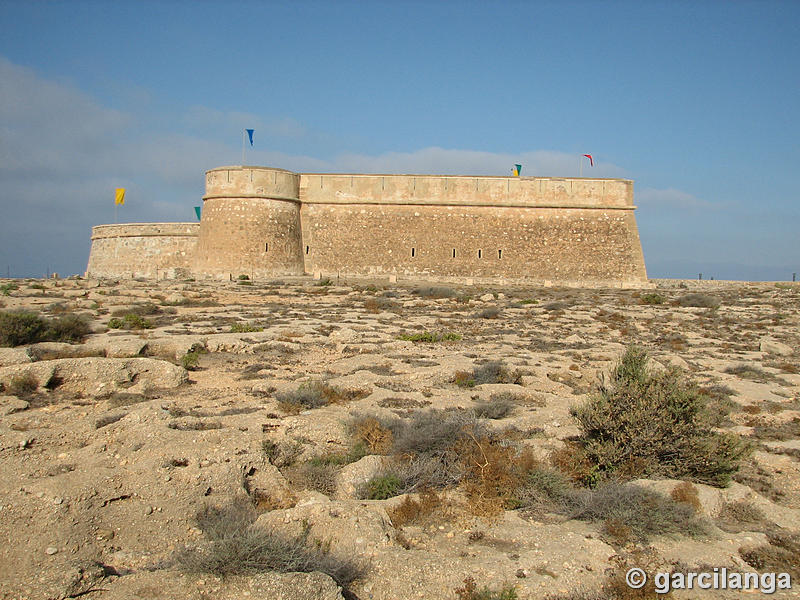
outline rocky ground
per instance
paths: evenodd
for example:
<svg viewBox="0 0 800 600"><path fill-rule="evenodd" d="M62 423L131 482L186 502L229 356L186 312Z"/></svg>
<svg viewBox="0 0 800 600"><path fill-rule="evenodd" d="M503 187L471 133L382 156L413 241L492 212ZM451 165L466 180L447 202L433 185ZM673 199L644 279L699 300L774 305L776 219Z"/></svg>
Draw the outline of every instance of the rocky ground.
<svg viewBox="0 0 800 600"><path fill-rule="evenodd" d="M82 343L39 342L0 350L0 598L184 599L195 598L362 598L513 598L562 597L576 589L609 591L615 568L643 560L669 568L753 570L743 548L775 549L774 534L800 532L800 285L665 281L643 291L505 287L426 287L378 282L337 282L300 279L265 283L123 282L72 280L0 280L0 311L33 310L48 318L77 314L90 322L91 332ZM398 508L407 496L365 500L365 485L386 466L380 451L344 459L354 449L353 423L367 416L408 420L433 408L467 415L504 397L512 402L507 413L485 421L491 431L513 431L516 449L527 449L543 464L580 430L568 410L590 397L631 342L646 348L656 371L675 364L700 386L724 391L727 402L718 426L752 441L755 449L726 489L696 484L698 513L711 527L702 537L658 536L638 546L609 534L608 524L519 509L491 511L475 505L462 485L438 491L432 511L414 494L419 512L400 520ZM255 508L253 529L302 538L319 556L338 557L357 563L356 578L343 589L321 572L219 576L186 567L186 551L208 547L210 533L197 518L203 509L235 506L237 497ZM488 361L500 361L516 374L512 382L465 384L464 376ZM312 408L287 402L298 389L326 389L325 404ZM639 480L635 484L670 495L679 482ZM463 581L469 577L496 595L468 595Z"/></svg>

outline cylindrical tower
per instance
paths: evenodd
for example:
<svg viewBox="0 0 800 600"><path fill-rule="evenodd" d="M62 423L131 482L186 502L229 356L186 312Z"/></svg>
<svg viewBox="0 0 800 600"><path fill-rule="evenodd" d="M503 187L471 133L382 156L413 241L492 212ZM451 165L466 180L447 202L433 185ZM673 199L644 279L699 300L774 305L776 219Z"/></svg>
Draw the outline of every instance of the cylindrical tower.
<svg viewBox="0 0 800 600"><path fill-rule="evenodd" d="M196 277L221 279L236 278L240 275L261 278L279 275L302 275L304 270L303 265L299 193L299 175L282 169L242 166L214 168L206 172L206 189L194 266Z"/></svg>

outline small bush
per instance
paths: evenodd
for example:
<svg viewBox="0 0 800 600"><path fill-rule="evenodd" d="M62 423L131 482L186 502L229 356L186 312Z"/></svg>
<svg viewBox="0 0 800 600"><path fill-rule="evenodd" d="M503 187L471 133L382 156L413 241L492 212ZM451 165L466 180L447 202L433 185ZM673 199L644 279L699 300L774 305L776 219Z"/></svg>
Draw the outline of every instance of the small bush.
<svg viewBox="0 0 800 600"><path fill-rule="evenodd" d="M462 336L460 334L449 332L450 333L427 332L412 334L403 334L397 337L399 340L416 342L431 343L435 343L447 341L456 341L460 340Z"/></svg>
<svg viewBox="0 0 800 600"><path fill-rule="evenodd" d="M158 314L162 312L160 307L151 302L146 302L148 303L137 304L128 308L114 310L111 314L112 317L123 317L128 314L131 314L139 316L149 316Z"/></svg>
<svg viewBox="0 0 800 600"><path fill-rule="evenodd" d="M418 523L428 517L441 505L441 498L433 490L425 489L419 495L417 500L407 495L401 503L386 511L389 516L394 527L399 528L411 523Z"/></svg>
<svg viewBox="0 0 800 600"><path fill-rule="evenodd" d="M67 314L50 321L46 337L51 340L61 342L81 342L91 332L90 327L87 321L79 315Z"/></svg>
<svg viewBox="0 0 800 600"><path fill-rule="evenodd" d="M235 323L231 326L230 333L242 333L261 332L264 328L256 325L252 325L248 323Z"/></svg>
<svg viewBox="0 0 800 600"><path fill-rule="evenodd" d="M794 532L781 532L777 531L767 533L769 544L752 548L740 548L739 553L748 564L759 571L776 572L787 572L795 579L800 578L800 533Z"/></svg>
<svg viewBox="0 0 800 600"><path fill-rule="evenodd" d="M370 452L378 454L385 454L391 449L393 442L393 436L392 432L389 428L385 427L374 417L367 417L356 421L353 425L353 437L360 443L366 446Z"/></svg>
<svg viewBox="0 0 800 600"><path fill-rule="evenodd" d="M11 377L5 387L4 393L15 396L23 397L33 393L37 390L39 385L37 380L31 372L27 372Z"/></svg>
<svg viewBox="0 0 800 600"><path fill-rule="evenodd" d="M502 400L497 401L481 402L476 404L473 410L478 418L495 419L502 419L509 415L514 410L514 404L508 401Z"/></svg>
<svg viewBox="0 0 800 600"><path fill-rule="evenodd" d="M318 408L332 403L336 404L359 399L369 394L362 390L343 390L330 385L323 381L313 381L301 384L296 390L292 391L279 393L275 396L281 410L291 414L295 414L304 410Z"/></svg>
<svg viewBox="0 0 800 600"><path fill-rule="evenodd" d="M701 505L697 488L691 482L682 482L673 489L670 496L674 502L686 504L692 507L695 513L699 512Z"/></svg>
<svg viewBox="0 0 800 600"><path fill-rule="evenodd" d="M678 305L685 307L691 307L714 308L718 307L721 303L720 299L714 296L698 293L690 293L680 297L678 300Z"/></svg>
<svg viewBox="0 0 800 600"><path fill-rule="evenodd" d="M600 487L595 490L578 489L571 499L573 507L570 513L571 518L592 522L607 522L624 524L628 528L631 538L640 542L646 542L651 536L684 534L695 537L708 534L707 524L695 517L693 508L685 503L677 503L662 495L630 484L621 485L612 483Z"/></svg>
<svg viewBox="0 0 800 600"><path fill-rule="evenodd" d="M657 293L647 293L641 295L640 300L641 304L648 305L660 305L665 302L665 298L661 295Z"/></svg>
<svg viewBox="0 0 800 600"><path fill-rule="evenodd" d="M284 473L292 485L303 489L312 490L330 496L334 494L337 487L336 480L336 476L339 471L339 466L337 465L316 460L312 460L290 468Z"/></svg>
<svg viewBox="0 0 800 600"><path fill-rule="evenodd" d="M464 587L456 588L454 591L458 600L517 600L518 596L514 586L506 586L499 590L493 590L487 587L480 588L479 590L474 578L468 577L464 579Z"/></svg>
<svg viewBox="0 0 800 600"><path fill-rule="evenodd" d="M672 369L658 375L647 372L647 354L641 349L629 347L612 374L611 386L602 388L585 403L570 410L583 432L578 442L589 461L596 466L598 475L628 478L659 476L682 478L724 487L738 468L739 461L751 451L750 445L736 435L717 433L713 428L705 411L705 398L694 385L684 380L680 371Z"/></svg>
<svg viewBox="0 0 800 600"><path fill-rule="evenodd" d="M316 286L321 287L328 287L333 285L333 281L329 278L327 277L321 279L317 282L315 284Z"/></svg>
<svg viewBox="0 0 800 600"><path fill-rule="evenodd" d="M113 318L109 320L108 327L112 329L141 330L154 328L154 324L149 320L132 312L130 312L125 314L122 318Z"/></svg>
<svg viewBox="0 0 800 600"><path fill-rule="evenodd" d="M717 523L721 529L731 532L737 532L749 529L761 530L767 523L767 518L763 511L746 499L742 499L737 501L724 503L717 519Z"/></svg>
<svg viewBox="0 0 800 600"><path fill-rule="evenodd" d="M260 572L310 572L317 571L327 574L345 589L356 579L363 575L363 569L351 560L337 557L323 550L324 544L311 545L308 539L308 531L297 537L287 537L255 527L256 511L248 500L243 499L220 508L206 507L197 514L196 520L207 541L207 546L181 552L176 557L177 564L184 571L198 573L210 573L218 576L243 575Z"/></svg>
<svg viewBox="0 0 800 600"><path fill-rule="evenodd" d="M403 487L403 481L394 473L385 474L377 476L369 480L366 484L362 494L364 498L375 500L383 500L400 494Z"/></svg>
<svg viewBox="0 0 800 600"><path fill-rule="evenodd" d="M27 344L35 343L46 339L48 325L47 321L35 313L27 311L16 311L14 312L0 312L0 346L12 347Z"/></svg>
<svg viewBox="0 0 800 600"><path fill-rule="evenodd" d="M199 368L199 364L200 352L196 350L191 350L181 357L181 366L187 370L191 371L195 371Z"/></svg>
<svg viewBox="0 0 800 600"><path fill-rule="evenodd" d="M16 283L11 282L7 282L7 283L0 285L0 293L5 296L10 296L11 291L20 289Z"/></svg>
<svg viewBox="0 0 800 600"><path fill-rule="evenodd" d="M502 361L491 361L477 367L473 370L472 377L477 385L495 383L520 384L521 380L521 375L518 371L507 368Z"/></svg>

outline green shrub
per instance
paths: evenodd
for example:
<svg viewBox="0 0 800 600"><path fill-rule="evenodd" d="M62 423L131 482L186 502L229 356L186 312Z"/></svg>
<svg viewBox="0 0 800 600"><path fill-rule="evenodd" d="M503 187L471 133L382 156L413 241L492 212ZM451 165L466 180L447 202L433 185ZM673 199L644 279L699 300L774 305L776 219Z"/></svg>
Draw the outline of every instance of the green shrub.
<svg viewBox="0 0 800 600"><path fill-rule="evenodd" d="M206 546L180 552L176 558L177 565L184 571L196 573L210 573L218 576L243 575L261 572L310 572L317 571L327 574L345 589L356 579L363 575L363 568L351 560L337 557L324 550L325 545L321 543L313 544L308 539L308 528L298 537L289 537L254 527L257 514L252 504L244 498L219 508L207 506L197 514L196 521L206 540Z"/></svg>
<svg viewBox="0 0 800 600"><path fill-rule="evenodd" d="M446 341L457 341L461 339L461 335L456 333L421 332L423 333L411 334L405 334L401 335L396 339L407 341L427 343L436 343Z"/></svg>
<svg viewBox="0 0 800 600"><path fill-rule="evenodd" d="M141 316L131 312L125 314L123 318L113 318L109 320L108 327L112 329L141 330L153 328L154 324L149 320Z"/></svg>
<svg viewBox="0 0 800 600"><path fill-rule="evenodd" d="M369 480L366 484L363 494L365 498L376 500L383 500L398 495L403 487L403 481L394 473L377 476Z"/></svg>
<svg viewBox="0 0 800 600"><path fill-rule="evenodd" d="M63 342L81 342L91 331L88 322L79 315L69 314L50 320L47 334L47 338L54 341Z"/></svg>
<svg viewBox="0 0 800 600"><path fill-rule="evenodd" d="M628 348L612 374L610 385L602 388L585 403L569 410L582 430L578 443L590 463L594 465L599 476L629 478L657 476L688 480L719 486L727 485L732 474L737 471L740 460L750 452L750 446L737 435L715 433L705 408L706 397L694 385L686 381L679 370L673 369L655 375L647 371L647 354L642 350L633 346Z"/></svg>
<svg viewBox="0 0 800 600"><path fill-rule="evenodd" d="M326 277L321 279L317 282L315 284L316 286L321 287L325 287L332 286L333 282L330 278Z"/></svg>
<svg viewBox="0 0 800 600"><path fill-rule="evenodd" d="M665 302L665 298L661 295L657 293L647 293L641 295L640 298L641 303L647 305L660 305Z"/></svg>
<svg viewBox="0 0 800 600"><path fill-rule="evenodd" d="M369 394L363 390L345 390L330 385L324 381L311 381L302 383L296 390L276 393L275 397L281 409L290 413L296 413L308 409L317 408L332 403L336 404L359 399Z"/></svg>
<svg viewBox="0 0 800 600"><path fill-rule="evenodd" d="M19 289L19 287L16 283L12 282L8 282L0 286L0 292L5 296L10 296L11 291Z"/></svg>
<svg viewBox="0 0 800 600"><path fill-rule="evenodd" d="M12 347L27 344L35 343L46 339L48 327L47 321L35 313L27 311L15 311L13 312L0 312L0 346Z"/></svg>
<svg viewBox="0 0 800 600"><path fill-rule="evenodd" d="M196 371L199 367L199 362L200 352L196 350L192 350L183 355L181 359L181 366L187 370L192 371Z"/></svg>
<svg viewBox="0 0 800 600"><path fill-rule="evenodd" d="M250 279L249 275L245 274L240 274L237 279L240 281L245 281L250 280Z"/></svg>
<svg viewBox="0 0 800 600"><path fill-rule="evenodd" d="M243 333L258 332L263 331L263 327L258 326L247 323L234 323L231 327L230 333Z"/></svg>

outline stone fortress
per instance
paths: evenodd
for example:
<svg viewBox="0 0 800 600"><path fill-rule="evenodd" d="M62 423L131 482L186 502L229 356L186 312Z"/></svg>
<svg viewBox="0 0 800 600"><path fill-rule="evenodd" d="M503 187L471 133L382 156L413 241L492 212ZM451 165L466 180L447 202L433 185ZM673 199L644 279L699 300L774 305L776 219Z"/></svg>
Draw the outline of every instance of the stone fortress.
<svg viewBox="0 0 800 600"><path fill-rule="evenodd" d="M478 282L508 281L579 286L642 287L648 281L634 213L633 181L620 179L533 177L338 174L300 174L276 168L231 165L206 172L206 190L200 223L149 223L93 226L87 277L235 279L244 274L255 280L289 275L344 276Z"/></svg>

